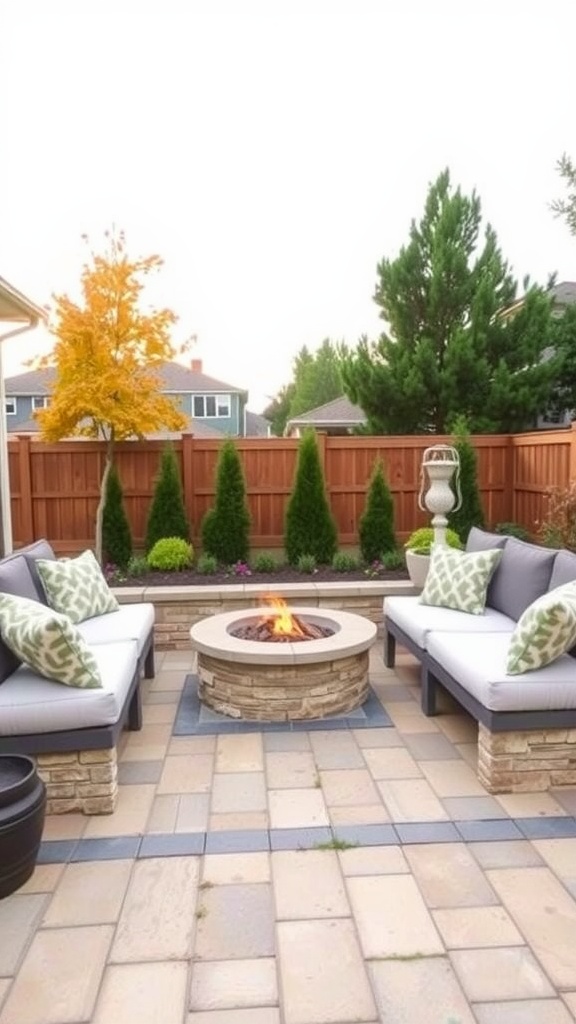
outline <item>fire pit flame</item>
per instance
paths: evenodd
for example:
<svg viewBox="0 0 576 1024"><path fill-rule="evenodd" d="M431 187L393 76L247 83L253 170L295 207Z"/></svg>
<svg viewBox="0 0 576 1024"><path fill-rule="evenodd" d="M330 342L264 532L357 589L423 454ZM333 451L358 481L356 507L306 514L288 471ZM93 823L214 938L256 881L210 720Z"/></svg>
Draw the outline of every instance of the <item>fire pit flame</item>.
<svg viewBox="0 0 576 1024"><path fill-rule="evenodd" d="M256 620L241 623L230 632L234 637L245 640L254 640L260 642L271 642L282 643L322 639L333 635L334 630L328 626L323 626L299 616L292 615L284 599L274 596L268 596L264 599L270 604L273 610L270 615L265 615Z"/></svg>
<svg viewBox="0 0 576 1024"><path fill-rule="evenodd" d="M281 597L269 596L264 599L275 609L275 614L270 621L273 634L277 636L286 636L291 638L298 637L305 637L308 635L297 618L290 613L288 605Z"/></svg>

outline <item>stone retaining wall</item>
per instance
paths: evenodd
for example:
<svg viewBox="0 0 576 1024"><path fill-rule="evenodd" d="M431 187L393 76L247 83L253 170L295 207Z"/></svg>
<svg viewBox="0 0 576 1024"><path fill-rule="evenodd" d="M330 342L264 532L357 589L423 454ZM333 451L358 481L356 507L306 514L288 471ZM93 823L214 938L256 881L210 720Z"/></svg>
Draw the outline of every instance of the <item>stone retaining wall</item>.
<svg viewBox="0 0 576 1024"><path fill-rule="evenodd" d="M159 650L190 649L189 627L202 619L222 612L235 611L242 612L263 604L267 592L283 598L288 603L328 609L343 610L364 616L377 624L379 637L383 631L383 600L385 596L418 593L409 581L371 581L350 583L300 584L285 584L273 586L273 580L268 591L260 585L243 584L214 587L209 586L173 588L116 588L115 593L120 602L149 601L155 605L156 616L155 631L155 647Z"/></svg>

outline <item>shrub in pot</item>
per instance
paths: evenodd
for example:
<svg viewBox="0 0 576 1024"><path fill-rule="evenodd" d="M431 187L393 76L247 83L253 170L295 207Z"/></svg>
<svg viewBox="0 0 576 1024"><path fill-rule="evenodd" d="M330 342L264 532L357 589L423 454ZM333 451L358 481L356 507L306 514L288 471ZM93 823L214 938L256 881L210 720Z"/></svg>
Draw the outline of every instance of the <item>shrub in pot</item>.
<svg viewBox="0 0 576 1024"><path fill-rule="evenodd" d="M434 540L434 529L430 527L422 527L413 532L405 543L406 566L412 583L419 588L423 588L428 570L431 550ZM463 545L458 535L455 531L448 528L446 532L446 543L453 548L462 549Z"/></svg>

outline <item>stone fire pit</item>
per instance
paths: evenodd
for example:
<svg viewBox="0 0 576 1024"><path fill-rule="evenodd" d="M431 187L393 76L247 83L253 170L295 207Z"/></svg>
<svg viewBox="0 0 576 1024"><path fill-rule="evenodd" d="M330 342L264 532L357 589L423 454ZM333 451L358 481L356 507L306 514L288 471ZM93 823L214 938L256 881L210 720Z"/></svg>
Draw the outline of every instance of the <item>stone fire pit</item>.
<svg viewBox="0 0 576 1024"><path fill-rule="evenodd" d="M229 612L209 617L195 624L190 631L192 645L198 656L199 696L202 702L219 712L231 717L263 721L286 721L323 718L328 715L347 713L361 705L368 696L368 652L376 636L376 625L367 619L349 612L299 607L289 608L290 612L309 623L333 630L333 635L305 641L262 642L234 637L231 631L271 616L270 606L257 608L248 613Z"/></svg>

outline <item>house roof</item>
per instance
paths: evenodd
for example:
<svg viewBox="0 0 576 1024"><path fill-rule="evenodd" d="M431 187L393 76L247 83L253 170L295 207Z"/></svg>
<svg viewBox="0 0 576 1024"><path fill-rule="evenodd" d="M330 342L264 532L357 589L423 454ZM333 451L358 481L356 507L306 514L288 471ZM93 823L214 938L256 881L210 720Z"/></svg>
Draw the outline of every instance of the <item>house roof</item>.
<svg viewBox="0 0 576 1024"><path fill-rule="evenodd" d="M367 421L364 411L359 407L355 405L344 395L329 402L290 419L286 426L286 431L295 426L306 425L333 427L350 427L363 424Z"/></svg>
<svg viewBox="0 0 576 1024"><path fill-rule="evenodd" d="M246 409L245 416L246 437L254 437L269 436L270 432L270 421L263 416L250 411Z"/></svg>
<svg viewBox="0 0 576 1024"><path fill-rule="evenodd" d="M25 324L29 323L34 324L47 318L46 310L33 303L0 276L0 321Z"/></svg>
<svg viewBox="0 0 576 1024"><path fill-rule="evenodd" d="M247 395L244 390L223 382L175 362L164 362L158 366L158 372L163 382L162 390L168 393L236 393ZM54 367L31 370L5 379L5 389L8 396L49 394L56 372Z"/></svg>
<svg viewBox="0 0 576 1024"><path fill-rule="evenodd" d="M576 302L576 282L567 281L554 285L549 291L555 302L560 305L569 305Z"/></svg>

